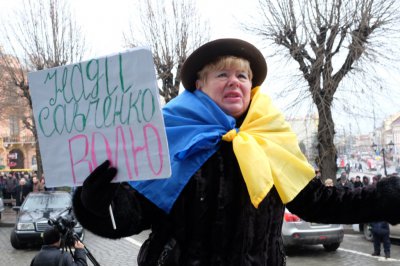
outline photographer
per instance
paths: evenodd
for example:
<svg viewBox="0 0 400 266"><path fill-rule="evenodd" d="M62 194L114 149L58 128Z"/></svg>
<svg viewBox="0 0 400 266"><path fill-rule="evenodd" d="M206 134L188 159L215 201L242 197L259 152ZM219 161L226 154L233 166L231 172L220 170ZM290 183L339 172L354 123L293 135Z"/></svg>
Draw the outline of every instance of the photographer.
<svg viewBox="0 0 400 266"><path fill-rule="evenodd" d="M60 233L57 228L51 227L46 230L43 235L43 245L40 251L33 259L30 265L33 266L59 266L82 265L87 265L85 252L84 251L84 245L80 241L76 240L74 246L75 249L74 256L67 252L62 252L60 249L61 240Z"/></svg>

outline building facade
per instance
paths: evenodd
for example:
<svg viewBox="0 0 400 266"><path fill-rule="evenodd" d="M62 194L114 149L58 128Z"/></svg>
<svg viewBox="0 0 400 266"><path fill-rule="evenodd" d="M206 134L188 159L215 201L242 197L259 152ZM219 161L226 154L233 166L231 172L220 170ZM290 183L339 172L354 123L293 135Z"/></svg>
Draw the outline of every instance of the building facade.
<svg viewBox="0 0 400 266"><path fill-rule="evenodd" d="M385 150L385 156L388 165L400 165L400 113L397 113L388 117L382 122L382 126L367 134L358 135L346 134L341 134L337 133L335 136L335 146L337 151L338 157L345 155L348 158L353 158L358 159L375 157L381 160L383 147ZM317 142L318 120L318 115L296 118L291 118L287 119L293 130L297 135L299 144L303 152L311 163L312 163L317 155L317 151L316 146ZM376 143L376 152L374 152L372 145ZM392 149L388 144L392 142L394 147Z"/></svg>
<svg viewBox="0 0 400 266"><path fill-rule="evenodd" d="M400 153L400 113L397 113L390 116L384 120L380 128L376 129L375 134L373 138L373 142L377 145L377 151L382 150L383 147L386 152L386 156L389 160L389 161L399 165ZM390 147L389 143L394 147Z"/></svg>
<svg viewBox="0 0 400 266"><path fill-rule="evenodd" d="M291 126L292 130L296 133L301 150L310 162L314 162L317 155L317 150L316 146L317 142L318 122L318 115L308 115L304 117L289 118L287 121Z"/></svg>
<svg viewBox="0 0 400 266"><path fill-rule="evenodd" d="M23 121L32 117L29 105L26 99L19 94L19 88L15 86L10 74L10 65L7 65L3 59L0 59L0 171L4 172L9 171L30 171L35 170L36 162L36 157L35 140L31 131L27 129ZM19 73L17 70L13 73Z"/></svg>

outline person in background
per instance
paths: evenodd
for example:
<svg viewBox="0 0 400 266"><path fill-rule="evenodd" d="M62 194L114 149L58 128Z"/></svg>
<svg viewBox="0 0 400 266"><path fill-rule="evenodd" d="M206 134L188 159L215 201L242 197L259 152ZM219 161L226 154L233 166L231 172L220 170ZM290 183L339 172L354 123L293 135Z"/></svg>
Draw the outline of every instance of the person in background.
<svg viewBox="0 0 400 266"><path fill-rule="evenodd" d="M47 187L45 181L45 177L43 173L41 180L42 187L43 187L45 191L56 191L56 188L54 187Z"/></svg>
<svg viewBox="0 0 400 266"><path fill-rule="evenodd" d="M5 193L4 198L7 199L15 199L15 191L17 184L18 186L18 181L16 178L16 176L10 173L9 173L5 181ZM8 203L11 205L12 205L12 203Z"/></svg>
<svg viewBox="0 0 400 266"><path fill-rule="evenodd" d="M372 181L372 185L376 185L379 181L381 178L381 176L379 175L375 175L374 177L373 175Z"/></svg>
<svg viewBox="0 0 400 266"><path fill-rule="evenodd" d="M35 174L32 178L32 190L33 192L37 192L44 191L44 186L38 179L36 175Z"/></svg>
<svg viewBox="0 0 400 266"><path fill-rule="evenodd" d="M347 175L348 177L349 175L351 170L351 166L350 163L347 163L345 166L345 171Z"/></svg>
<svg viewBox="0 0 400 266"><path fill-rule="evenodd" d="M5 176L2 174L0 174L0 197L4 198L4 194L6 182Z"/></svg>
<svg viewBox="0 0 400 266"><path fill-rule="evenodd" d="M363 186L367 186L370 185L370 181L368 177L367 176L363 176L363 183L362 181L363 185Z"/></svg>
<svg viewBox="0 0 400 266"><path fill-rule="evenodd" d="M63 252L60 250L61 238L59 231L54 227L48 227L43 234L43 245L40 251L32 260L30 266L87 266L85 251L84 250L84 245L80 241L76 240L74 246L75 249L73 257L69 252Z"/></svg>
<svg viewBox="0 0 400 266"><path fill-rule="evenodd" d="M43 188L43 192L44 191L48 190L46 188L45 180L44 177L40 179L40 186L42 190Z"/></svg>
<svg viewBox="0 0 400 266"><path fill-rule="evenodd" d="M373 237L373 243L374 251L371 256L380 256L381 252L381 244L383 244L383 248L385 256L386 259L390 258L391 243L390 240L390 228L388 223L383 221L381 222L376 222L370 223L372 235Z"/></svg>
<svg viewBox="0 0 400 266"><path fill-rule="evenodd" d="M363 171L362 163L360 162L359 161L358 167L358 171L361 172Z"/></svg>
<svg viewBox="0 0 400 266"><path fill-rule="evenodd" d="M322 223L349 224L382 220L400 223L400 178L388 178L375 187L354 190L325 187L321 179L315 178L315 171L301 151L296 136L280 111L274 107L270 98L259 88L268 74L264 56L254 45L242 40L229 38L211 41L196 49L184 62L181 71L182 84L186 90L162 107L171 161L172 174L169 178L119 183L111 182L116 176L118 170L111 159L99 164L76 190L73 197L73 207L76 217L83 227L98 235L113 239L139 234L144 230L152 231L141 247L137 259L138 266L215 266L219 265L250 266L282 266L287 264L281 237L281 228L285 208L307 221Z"/></svg>
<svg viewBox="0 0 400 266"><path fill-rule="evenodd" d="M16 188L15 190L16 202L16 206L21 206L27 195L32 191L32 187L28 184L27 183L25 178L23 176L19 181L19 183Z"/></svg>
<svg viewBox="0 0 400 266"><path fill-rule="evenodd" d="M380 256L381 247L381 243L383 243L383 247L385 255L385 259L390 258L390 250L391 246L390 239L390 228L388 223L384 221L379 221L381 222L374 222L370 223L371 228L371 232L373 237L374 252L371 254L374 256ZM377 175L373 177L372 187L373 186L378 186L381 179L381 175ZM388 178L384 178L382 179L386 179Z"/></svg>
<svg viewBox="0 0 400 266"><path fill-rule="evenodd" d="M356 188L363 187L363 183L361 182L361 178L360 176L356 176L355 179L354 184L353 182L354 188Z"/></svg>
<svg viewBox="0 0 400 266"><path fill-rule="evenodd" d="M358 166L359 162L355 161L354 163L353 170L354 168L357 172L358 170Z"/></svg>
<svg viewBox="0 0 400 266"><path fill-rule="evenodd" d="M354 188L353 184L349 181L347 177L347 173L346 172L342 172L340 177L336 185L339 188L343 188L352 189Z"/></svg>
<svg viewBox="0 0 400 266"><path fill-rule="evenodd" d="M327 179L326 179L324 183L325 185L325 186L329 187L333 187L334 185L333 180L329 178Z"/></svg>

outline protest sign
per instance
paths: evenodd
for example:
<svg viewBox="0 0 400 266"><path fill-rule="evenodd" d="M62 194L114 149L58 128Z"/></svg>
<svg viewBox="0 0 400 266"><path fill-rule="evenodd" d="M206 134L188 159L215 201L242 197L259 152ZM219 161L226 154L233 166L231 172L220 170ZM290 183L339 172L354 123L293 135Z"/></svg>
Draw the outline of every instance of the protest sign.
<svg viewBox="0 0 400 266"><path fill-rule="evenodd" d="M61 186L76 186L81 185L86 177L100 164L108 158L118 169L118 174L114 181L127 181L152 179L169 177L171 173L168 148L162 114L160 106L154 66L151 51L145 48L137 48L122 53L50 69L29 73L28 78L44 171L46 179L46 185L50 187Z"/></svg>

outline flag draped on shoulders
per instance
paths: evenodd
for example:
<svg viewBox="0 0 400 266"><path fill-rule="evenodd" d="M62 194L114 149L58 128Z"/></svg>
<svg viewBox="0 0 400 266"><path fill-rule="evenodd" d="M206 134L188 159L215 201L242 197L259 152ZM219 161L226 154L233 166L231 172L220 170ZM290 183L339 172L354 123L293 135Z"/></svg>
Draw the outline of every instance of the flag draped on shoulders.
<svg viewBox="0 0 400 266"><path fill-rule="evenodd" d="M270 98L257 87L252 89L252 100L246 118L239 129L235 128L235 119L222 111L210 97L198 90L191 92L185 91L167 104L163 109L164 119L169 148L172 174L170 178L129 182L134 188L168 214L177 198L194 173L217 151L222 140L233 142L233 149L238 162L252 202L256 208L274 185L284 203L291 201L304 187L314 175L314 170L299 149L296 136L285 121L283 116L272 104Z"/></svg>

